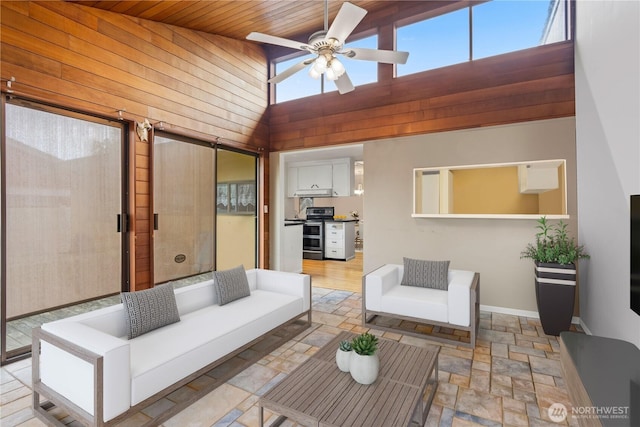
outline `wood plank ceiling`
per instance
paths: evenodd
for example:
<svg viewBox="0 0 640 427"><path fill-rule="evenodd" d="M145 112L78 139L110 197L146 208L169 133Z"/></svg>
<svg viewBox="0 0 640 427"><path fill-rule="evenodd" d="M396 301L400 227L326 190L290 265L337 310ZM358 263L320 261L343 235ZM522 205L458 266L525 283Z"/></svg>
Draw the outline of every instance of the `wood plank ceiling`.
<svg viewBox="0 0 640 427"><path fill-rule="evenodd" d="M181 0L105 1L67 0L75 3L145 19L224 36L243 41L250 32L254 31L305 42L310 34L324 28L324 0L231 0L199 1ZM390 7L397 8L397 2L373 0L351 0L352 3L367 10L370 14ZM329 5L329 23L331 23L344 1L330 0ZM418 3L409 1L405 4Z"/></svg>

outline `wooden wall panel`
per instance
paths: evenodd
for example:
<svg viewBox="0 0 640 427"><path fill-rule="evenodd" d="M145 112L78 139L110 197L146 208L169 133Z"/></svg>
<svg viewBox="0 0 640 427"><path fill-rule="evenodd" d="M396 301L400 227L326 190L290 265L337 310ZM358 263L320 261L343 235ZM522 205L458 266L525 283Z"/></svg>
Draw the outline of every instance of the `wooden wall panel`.
<svg viewBox="0 0 640 427"><path fill-rule="evenodd" d="M447 67L359 87L349 94L340 95L336 92L272 105L270 111L271 150L275 151L315 147L434 132L568 116L575 115L573 55L573 42L563 42Z"/></svg>
<svg viewBox="0 0 640 427"><path fill-rule="evenodd" d="M163 122L165 131L212 141L219 137L224 144L261 153L264 204L268 204L267 157L269 151L324 146L416 134L574 115L573 42L565 42L393 79L390 65L379 65L381 82L360 87L346 96L334 93L268 106L266 77L268 66L264 51L256 44L195 31L63 1L2 1L0 5L0 71L2 79L16 78L13 88L15 94L117 119L119 109L133 130L134 122L147 118L153 123ZM140 143L131 131L131 169L132 285L140 289L151 285L152 254L152 179L150 147ZM466 2L441 2L398 2L398 10L372 11L363 23L368 28L380 27L379 43L385 48L392 46L392 26L387 23L389 13L396 19L439 13L441 8L459 8ZM268 214L263 214L262 262L268 267Z"/></svg>
<svg viewBox="0 0 640 427"><path fill-rule="evenodd" d="M213 135L251 147L263 146L268 124L262 120L266 108L264 55L259 47L248 43L208 35L190 34L188 30L172 27L167 35L167 26L151 22L141 23L134 18L60 2L30 3L27 17L5 6L3 1L2 20L3 64L2 77L15 66L34 70L30 61L15 61L4 48L29 52L30 56L58 64L52 70L43 72L47 81L33 81L36 76L23 76L15 68L16 89L26 92L33 87L70 97L68 104L74 105L74 97L100 104L93 109L106 114L122 109L128 111L125 117L148 118L153 122L163 121L177 130L197 131L208 137ZM57 79L69 84L59 87ZM79 20L69 25L70 16ZM226 50L219 48L218 44L226 46Z"/></svg>
<svg viewBox="0 0 640 427"><path fill-rule="evenodd" d="M131 222L129 227L133 240L131 245L134 249L132 257L130 280L135 291L153 287L153 261L152 240L153 226L151 222L153 208L151 186L152 167L151 146L149 142L140 141L135 134L135 131L131 131L131 138L136 139L132 169L135 173L132 180L134 185L133 198L129 199L134 208Z"/></svg>
<svg viewBox="0 0 640 427"><path fill-rule="evenodd" d="M256 44L203 33L62 1L3 1L0 5L0 27L1 35L0 72L3 80L15 77L13 88L15 95L38 100L107 117L118 118L121 109L122 119L130 124L130 229L131 233L130 280L132 289L143 289L153 285L152 238L152 193L151 151L149 144L139 141L135 133L135 122L148 118L153 125L162 122L166 131L210 141L218 139L222 144L261 153L268 149L269 130L266 112L268 105L266 80L267 60L264 51Z"/></svg>

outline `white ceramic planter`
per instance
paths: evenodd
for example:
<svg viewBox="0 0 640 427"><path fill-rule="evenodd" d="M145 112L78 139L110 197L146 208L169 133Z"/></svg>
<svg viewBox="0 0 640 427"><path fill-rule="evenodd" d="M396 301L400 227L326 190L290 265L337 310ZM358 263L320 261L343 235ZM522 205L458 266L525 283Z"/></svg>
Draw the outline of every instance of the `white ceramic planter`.
<svg viewBox="0 0 640 427"><path fill-rule="evenodd" d="M357 382L365 385L372 384L377 379L379 368L379 359L377 354L369 356L364 356L357 354L354 350L352 353L350 363L350 372L353 379Z"/></svg>
<svg viewBox="0 0 640 427"><path fill-rule="evenodd" d="M339 369L344 372L350 372L350 362L351 356L353 352L351 351L344 351L339 348L336 351L336 362Z"/></svg>

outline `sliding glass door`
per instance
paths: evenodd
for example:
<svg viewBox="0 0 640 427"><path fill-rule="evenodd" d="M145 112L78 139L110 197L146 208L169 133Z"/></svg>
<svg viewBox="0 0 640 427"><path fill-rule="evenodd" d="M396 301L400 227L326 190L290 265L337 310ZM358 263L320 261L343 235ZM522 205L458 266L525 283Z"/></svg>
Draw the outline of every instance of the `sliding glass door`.
<svg viewBox="0 0 640 427"><path fill-rule="evenodd" d="M153 153L153 199L155 216L154 245L154 282L160 283L192 276L214 270L215 230L215 150L209 145L201 144L195 141L164 134L156 134L154 138Z"/></svg>
<svg viewBox="0 0 640 427"><path fill-rule="evenodd" d="M153 152L153 170L154 240L154 283L177 281L176 285L188 284L202 280L203 276L214 270L221 270L242 264L248 269L257 266L257 155L213 146L205 142L158 132L154 137Z"/></svg>
<svg viewBox="0 0 640 427"><path fill-rule="evenodd" d="M219 148L217 152L217 231L218 237L216 241L218 255L217 260L217 270L232 268L242 264L247 269L257 267L257 234L258 230L257 213L257 155L235 151L223 148Z"/></svg>
<svg viewBox="0 0 640 427"><path fill-rule="evenodd" d="M123 211L123 163L124 129L122 124L24 102L4 103L3 197L3 235L2 260L4 264L2 314L3 329L2 344L3 362L10 355L30 350L30 330L44 321L73 314L73 310L53 310L120 292L127 286L127 274L123 256L126 240L120 232Z"/></svg>

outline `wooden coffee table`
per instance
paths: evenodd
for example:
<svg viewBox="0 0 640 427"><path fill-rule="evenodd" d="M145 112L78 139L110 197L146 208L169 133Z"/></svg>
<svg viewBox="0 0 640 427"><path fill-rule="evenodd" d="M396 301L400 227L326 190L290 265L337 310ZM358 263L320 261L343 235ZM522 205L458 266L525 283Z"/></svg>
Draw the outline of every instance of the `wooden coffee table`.
<svg viewBox="0 0 640 427"><path fill-rule="evenodd" d="M264 408L281 415L271 426L278 426L287 418L305 426L347 426L351 427L364 426L397 426L424 425L437 387L439 346L429 349L412 346L385 339L380 339L378 353L380 360L380 370L377 380L371 385L361 385L354 381L349 374L339 370L335 361L335 353L341 340L351 340L356 334L342 332L259 399L260 426L264 426Z"/></svg>

